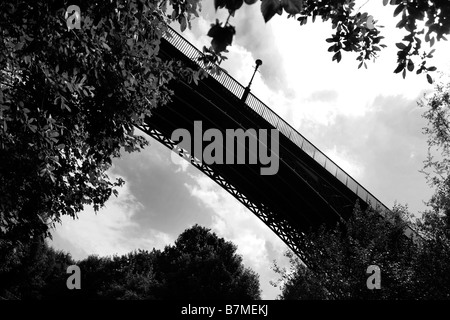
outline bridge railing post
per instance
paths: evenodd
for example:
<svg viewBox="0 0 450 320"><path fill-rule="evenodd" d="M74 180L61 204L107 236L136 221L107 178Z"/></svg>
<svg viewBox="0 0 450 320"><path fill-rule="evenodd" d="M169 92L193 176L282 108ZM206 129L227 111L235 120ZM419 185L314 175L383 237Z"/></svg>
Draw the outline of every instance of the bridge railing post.
<svg viewBox="0 0 450 320"><path fill-rule="evenodd" d="M246 87L243 94L241 98L241 102L242 101L245 103L250 92L250 88L248 87Z"/></svg>

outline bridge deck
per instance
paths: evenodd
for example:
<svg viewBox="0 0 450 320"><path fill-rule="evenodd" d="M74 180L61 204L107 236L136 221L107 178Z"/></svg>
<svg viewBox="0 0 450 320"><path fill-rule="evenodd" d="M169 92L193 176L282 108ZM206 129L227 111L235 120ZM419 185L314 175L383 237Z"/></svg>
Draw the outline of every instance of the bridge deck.
<svg viewBox="0 0 450 320"><path fill-rule="evenodd" d="M171 84L175 94L170 105L155 109L153 114L147 121L146 132L170 148L176 144L170 140L173 131L179 128L186 128L194 137L194 121L202 121L203 132L210 128L216 128L225 134L225 129L279 129L279 172L274 175L260 175L260 165L237 164L233 165L221 164L207 164L194 162L192 163L232 194L260 218L275 232L297 253L299 252L295 245L295 239L300 233L324 223L336 222L340 217L345 219L350 215L357 200L363 209L369 205L385 210L389 209L311 143L250 92L245 102L240 101L245 88L228 74L223 71L220 75L212 74L197 85L178 81ZM171 28L162 43L160 55L167 59L175 58L204 67L197 59L203 54Z"/></svg>

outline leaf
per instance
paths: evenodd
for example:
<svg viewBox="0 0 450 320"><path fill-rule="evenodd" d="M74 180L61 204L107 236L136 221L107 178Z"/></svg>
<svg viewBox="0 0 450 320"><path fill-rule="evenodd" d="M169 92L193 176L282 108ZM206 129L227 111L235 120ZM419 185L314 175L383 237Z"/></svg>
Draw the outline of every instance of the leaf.
<svg viewBox="0 0 450 320"><path fill-rule="evenodd" d="M102 46L106 49L110 51L111 49L107 43L106 42L102 42Z"/></svg>
<svg viewBox="0 0 450 320"><path fill-rule="evenodd" d="M226 3L226 0L214 0L215 11L216 10L219 8L221 8L225 7Z"/></svg>
<svg viewBox="0 0 450 320"><path fill-rule="evenodd" d="M234 14L234 11L238 10L243 4L243 0L227 0L226 2L226 6L225 6L230 12L230 13Z"/></svg>
<svg viewBox="0 0 450 320"><path fill-rule="evenodd" d="M185 16L183 15L179 18L181 19L180 24L180 29L183 33L186 30L187 26L187 21Z"/></svg>
<svg viewBox="0 0 450 320"><path fill-rule="evenodd" d="M235 27L231 26L222 27L219 22L216 22L216 24L212 26L208 33L208 36L212 37L211 46L212 44L213 50L217 53L221 53L219 52L225 51L227 46L232 44L232 40L235 33Z"/></svg>
<svg viewBox="0 0 450 320"><path fill-rule="evenodd" d="M404 44L400 42L401 43L396 43L396 45L399 49L403 50L407 48L408 47Z"/></svg>
<svg viewBox="0 0 450 320"><path fill-rule="evenodd" d="M410 72L414 70L414 64L412 60L409 60L407 66L408 71L410 71Z"/></svg>
<svg viewBox="0 0 450 320"><path fill-rule="evenodd" d="M431 85L433 82L433 81L432 77L428 74L425 76L427 76L427 80Z"/></svg>
<svg viewBox="0 0 450 320"><path fill-rule="evenodd" d="M435 43L435 38L434 37L430 39L430 47L432 47Z"/></svg>
<svg viewBox="0 0 450 320"><path fill-rule="evenodd" d="M400 13L402 12L405 7L403 4L399 4L395 10L394 11L393 16L395 17Z"/></svg>
<svg viewBox="0 0 450 320"><path fill-rule="evenodd" d="M221 26L221 25L217 20L216 24L212 24L210 29L207 34L207 36L212 37L214 37L213 38L218 36L222 27ZM204 51L207 50L206 46L205 48L204 46Z"/></svg>
<svg viewBox="0 0 450 320"><path fill-rule="evenodd" d="M340 51L336 52L333 56L332 61L337 60L337 62L340 62L341 58L341 52Z"/></svg>
<svg viewBox="0 0 450 320"><path fill-rule="evenodd" d="M303 8L303 0L281 0L281 4L284 10L289 14L295 15L301 12Z"/></svg>
<svg viewBox="0 0 450 320"><path fill-rule="evenodd" d="M400 63L394 71L394 73L398 73L402 71L405 67L405 64L404 63Z"/></svg>
<svg viewBox="0 0 450 320"><path fill-rule="evenodd" d="M386 6L389 2L389 0L383 0L383 6Z"/></svg>
<svg viewBox="0 0 450 320"><path fill-rule="evenodd" d="M400 28L402 28L406 25L407 21L407 19L402 19L397 23L396 28L402 29Z"/></svg>
<svg viewBox="0 0 450 320"><path fill-rule="evenodd" d="M428 68L427 69L427 70L432 72L437 70L437 68L433 66Z"/></svg>
<svg viewBox="0 0 450 320"><path fill-rule="evenodd" d="M266 23L277 13L280 14L282 13L282 9L281 2L278 0L262 0L261 7L261 11L263 15L264 19Z"/></svg>
<svg viewBox="0 0 450 320"><path fill-rule="evenodd" d="M251 5L257 2L259 0L244 0L246 4Z"/></svg>

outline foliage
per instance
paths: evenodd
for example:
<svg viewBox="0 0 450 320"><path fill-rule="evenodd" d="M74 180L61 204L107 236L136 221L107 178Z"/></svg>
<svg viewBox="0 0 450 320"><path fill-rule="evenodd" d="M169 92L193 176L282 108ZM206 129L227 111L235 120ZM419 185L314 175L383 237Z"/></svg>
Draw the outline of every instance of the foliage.
<svg viewBox="0 0 450 320"><path fill-rule="evenodd" d="M292 251L288 251L284 254L289 260L289 270L280 267L274 262L273 270L278 274L282 276L280 280L270 283L276 287L282 284L282 292L278 298L282 300L310 300L325 299L329 296L327 292L320 282L316 275L308 268L304 265L298 257L294 255Z"/></svg>
<svg viewBox="0 0 450 320"><path fill-rule="evenodd" d="M424 132L428 137L428 144L429 148L428 157L425 161L423 171L426 175L429 183L435 190L434 194L428 203L434 211L443 214L442 218L447 226L446 233L450 239L450 82L443 81L436 84L433 93L418 102L421 107L426 109L423 116L428 122L427 127L424 128Z"/></svg>
<svg viewBox="0 0 450 320"><path fill-rule="evenodd" d="M161 38L168 20L157 0L65 1L16 0L0 2L0 238L16 241L29 239L42 234L49 235L49 227L59 220L61 215L75 216L88 204L98 210L112 194L118 195L116 188L125 182L121 179L111 180L105 172L111 165L112 158L120 156L121 149L130 152L139 150L148 143L144 138L134 134L134 126L141 125L152 109L168 102L172 93L167 85L174 77L187 78L197 73L175 61L163 61L158 55ZM77 4L81 10L81 29L68 29L64 15L68 5Z"/></svg>
<svg viewBox="0 0 450 320"><path fill-rule="evenodd" d="M48 246L40 237L28 242L13 246L5 241L0 241L0 299L42 299L49 295L48 288L53 287L52 292L61 291L61 288L65 288L66 278L65 272L68 266L74 264L74 262L69 254L60 251L56 251Z"/></svg>
<svg viewBox="0 0 450 320"><path fill-rule="evenodd" d="M242 300L260 299L259 276L253 271L243 266L241 257L236 254L237 247L233 243L228 242L201 226L196 225L181 234L176 241L174 246L168 246L162 253L156 268L157 278L159 272L163 272L164 282L160 296L164 298L175 299L183 299L187 297L198 299L238 299Z"/></svg>
<svg viewBox="0 0 450 320"><path fill-rule="evenodd" d="M107 299L132 300L155 299L155 291L159 284L155 279L153 271L153 263L158 253L155 249L151 252L143 250L139 250L120 256L106 257L90 256L77 264L80 268L82 276L82 290L75 290L69 293L73 296L80 299ZM68 290L66 288L66 295Z"/></svg>
<svg viewBox="0 0 450 320"><path fill-rule="evenodd" d="M429 227L435 217L431 214L413 225L423 237L415 241L404 235L404 227L409 215L406 207L396 206L391 213L387 212L390 222L380 216L378 212L371 210L362 211L356 206L352 217L331 230L326 228L312 232L307 236L313 243L308 247L302 246L314 259L314 265L308 270L302 262L290 254L290 270L288 271L275 265L274 270L281 275L282 291L280 298L285 299L450 299L450 240L438 236L436 225ZM367 277L366 270L369 265L377 265L381 271L381 290L369 290L366 285Z"/></svg>
<svg viewBox="0 0 450 320"><path fill-rule="evenodd" d="M121 256L101 257L92 255L78 262L73 261L69 254L53 250L40 238L15 247L0 241L0 255L6 259L0 259L0 299L28 299L117 300L180 299L237 299L244 300L260 298L259 277L254 271L243 266L241 257L236 254L236 245L218 237L208 229L196 225L184 231L179 237L174 246L168 246L162 251L154 249L150 252L145 250L138 250ZM69 290L66 285L66 280L70 275L66 273L67 266L77 264L81 273L81 290Z"/></svg>
<svg viewBox="0 0 450 320"><path fill-rule="evenodd" d="M370 16L367 12L359 12L360 8L355 9L355 0L261 0L260 9L266 23L277 14L287 13L287 18L296 18L301 25L305 25L310 17L313 23L318 16L324 21L330 21L335 33L325 41L332 43L328 51L333 53L332 60L341 61L343 50L357 53L358 68L364 65L367 69L366 60L375 60L382 48L386 47L381 41L383 37L378 29L382 27L367 22ZM405 77L407 71L411 72L417 69L417 74L424 73L431 84L432 79L429 73L436 70L436 68L426 66L427 59L432 57L434 50L421 53L423 39L432 46L437 41L446 40L445 35L450 34L450 5L449 1L435 0L430 1L416 0L383 0L383 5L388 5L394 6L393 15L395 17L401 14L401 18L396 27L405 30L407 34L403 38L401 42L395 43L398 49L397 56L397 67L393 72L400 73ZM212 37L211 48L216 53L225 52L227 46L232 44L233 37L236 32L235 27L229 23L229 19L243 6L244 0L214 0L215 9L227 9L230 15L224 24L218 21L212 24L207 36ZM245 0L246 5L255 5L258 0ZM421 61L416 66L413 59L420 56ZM419 27L417 22L425 20L425 27Z"/></svg>

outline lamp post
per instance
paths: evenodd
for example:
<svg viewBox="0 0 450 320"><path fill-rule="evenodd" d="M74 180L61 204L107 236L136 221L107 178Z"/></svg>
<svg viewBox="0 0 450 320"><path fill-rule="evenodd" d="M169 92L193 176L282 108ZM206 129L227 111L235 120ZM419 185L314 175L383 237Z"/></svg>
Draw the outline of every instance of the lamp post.
<svg viewBox="0 0 450 320"><path fill-rule="evenodd" d="M241 98L242 101L245 102L250 91L250 87L253 79L256 73L256 72L260 65L262 65L262 61L259 59L258 59L255 61L256 65L255 70L250 81L248 85L245 89L243 94Z"/></svg>

